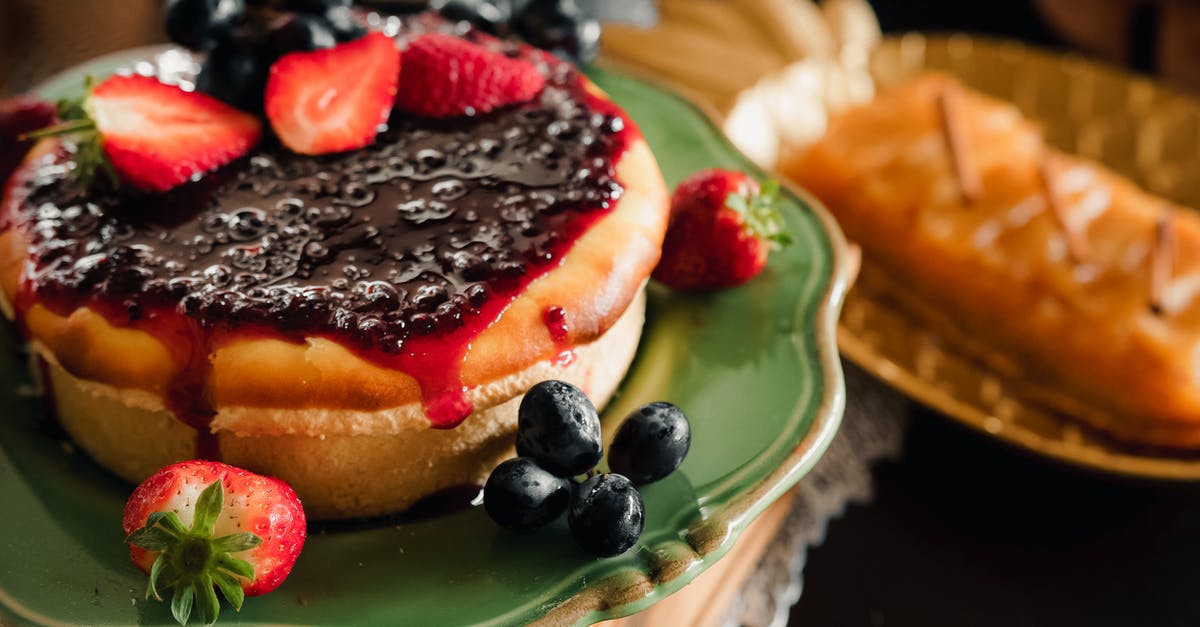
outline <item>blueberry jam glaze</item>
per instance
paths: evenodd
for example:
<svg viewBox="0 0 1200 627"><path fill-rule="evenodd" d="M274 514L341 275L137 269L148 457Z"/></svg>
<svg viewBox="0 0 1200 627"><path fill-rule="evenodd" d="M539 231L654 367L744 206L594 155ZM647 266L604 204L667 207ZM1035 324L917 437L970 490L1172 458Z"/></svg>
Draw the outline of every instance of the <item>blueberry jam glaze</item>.
<svg viewBox="0 0 1200 627"><path fill-rule="evenodd" d="M435 427L454 427L472 411L459 371L473 339L490 326L531 281L557 266L575 241L611 209L624 192L614 171L633 129L618 107L587 92L583 76L573 67L536 50L468 32L463 36L534 63L547 75L547 87L534 101L481 115L447 120L419 119L396 112L374 144L358 151L314 157L292 154L270 137L244 158L165 194L82 190L70 178L74 147L68 140L15 175L0 229L19 228L27 241L29 258L14 302L19 317L36 302L63 316L87 306L116 326L139 328L159 338L176 359L178 371L165 395L169 410L198 431L197 453L206 458L219 456L208 427L214 412L208 389L211 355L223 344L243 337L276 337L298 342L314 337L331 339L371 362L409 374L421 385L427 415ZM423 15L397 38L445 27Z"/></svg>

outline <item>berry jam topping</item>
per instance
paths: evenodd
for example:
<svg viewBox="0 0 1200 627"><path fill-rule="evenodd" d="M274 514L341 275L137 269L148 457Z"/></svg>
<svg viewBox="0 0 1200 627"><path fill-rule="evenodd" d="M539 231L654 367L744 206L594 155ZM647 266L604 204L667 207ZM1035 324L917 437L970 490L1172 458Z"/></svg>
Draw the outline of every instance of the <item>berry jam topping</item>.
<svg viewBox="0 0 1200 627"><path fill-rule="evenodd" d="M470 412L457 371L472 338L493 322L529 282L556 265L573 242L622 195L613 165L623 149L625 122L617 108L588 94L578 71L531 49L489 39L484 45L527 59L547 74L547 86L536 100L473 117L437 121L395 113L375 143L358 151L313 157L294 154L268 139L244 158L164 194L83 192L69 177L73 146L68 141L24 177L13 216L29 239L34 270L26 275L22 291L62 314L87 304L117 325L136 325L161 337L178 334L177 324L189 325L212 347L213 337L267 332L292 338L327 337L376 362L412 374L423 386L428 414L436 426L454 426ZM194 382L180 382L179 389L205 389Z"/></svg>

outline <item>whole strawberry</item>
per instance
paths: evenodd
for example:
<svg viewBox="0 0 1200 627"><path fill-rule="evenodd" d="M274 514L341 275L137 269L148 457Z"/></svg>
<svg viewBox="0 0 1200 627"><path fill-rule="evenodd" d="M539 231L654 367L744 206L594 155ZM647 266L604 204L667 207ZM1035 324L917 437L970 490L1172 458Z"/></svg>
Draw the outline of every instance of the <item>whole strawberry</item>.
<svg viewBox="0 0 1200 627"><path fill-rule="evenodd" d="M171 610L179 624L187 623L194 604L206 625L216 622L219 612L217 589L239 611L245 596L262 595L278 587L291 571L306 538L306 520L301 504L291 487L279 480L217 462L185 461L159 469L134 490L125 507L123 525L133 562L150 576L147 598L162 599L161 592L172 588Z"/></svg>
<svg viewBox="0 0 1200 627"><path fill-rule="evenodd" d="M525 61L511 58L481 46L453 36L437 34L424 34L413 40L403 54L396 106L402 111L426 117L452 117L485 113L507 105L529 101L541 91L545 84L545 78L535 66Z"/></svg>
<svg viewBox="0 0 1200 627"><path fill-rule="evenodd" d="M777 207L779 192L778 182L768 180L761 185L741 172L712 169L695 173L676 188L672 200L672 211L660 261L652 276L657 280L675 289L685 291L706 291L741 285L757 275L765 266L770 248L790 242Z"/></svg>

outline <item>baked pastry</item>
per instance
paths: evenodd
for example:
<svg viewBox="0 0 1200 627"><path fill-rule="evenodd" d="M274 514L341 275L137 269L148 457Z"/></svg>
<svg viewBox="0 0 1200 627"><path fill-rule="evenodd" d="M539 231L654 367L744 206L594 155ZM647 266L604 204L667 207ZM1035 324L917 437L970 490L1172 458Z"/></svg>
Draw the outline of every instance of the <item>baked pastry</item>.
<svg viewBox="0 0 1200 627"><path fill-rule="evenodd" d="M71 141L44 140L12 177L3 206L0 271L6 311L31 340L62 426L85 451L119 475L136 482L170 461L212 457L286 480L299 492L310 518L341 518L399 511L432 492L481 480L511 448L521 394L537 381L554 378L576 383L599 403L610 396L633 358L643 321L643 287L658 258L669 209L666 190L653 156L634 124L574 67L539 51L468 32L463 36L535 64L546 77L546 88L532 101L480 115L436 120L395 112L372 146L318 157L298 155L267 139L243 158L164 194L102 193L83 189L68 176L75 146ZM425 15L406 18L397 41L421 32L459 33L462 29Z"/></svg>
<svg viewBox="0 0 1200 627"><path fill-rule="evenodd" d="M1036 399L1121 439L1144 444L1193 448L1200 445L1200 308L1195 304L1200 272L1200 221L1195 212L1152 195L1101 166L1047 147L1038 128L1011 105L967 90L949 77L933 75L919 78L837 118L821 142L785 163L783 170L826 202L849 237L863 246L866 278L956 347L985 361L1021 394Z"/></svg>

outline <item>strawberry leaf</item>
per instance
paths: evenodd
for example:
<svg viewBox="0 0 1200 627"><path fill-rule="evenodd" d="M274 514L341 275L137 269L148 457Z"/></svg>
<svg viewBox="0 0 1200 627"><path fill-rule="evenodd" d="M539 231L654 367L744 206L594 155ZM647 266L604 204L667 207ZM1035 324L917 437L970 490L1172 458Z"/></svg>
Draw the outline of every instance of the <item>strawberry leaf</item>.
<svg viewBox="0 0 1200 627"><path fill-rule="evenodd" d="M219 479L204 489L197 499L195 506L193 523L190 531L194 534L207 537L212 536L213 528L223 506L223 490Z"/></svg>
<svg viewBox="0 0 1200 627"><path fill-rule="evenodd" d="M179 535L186 533L186 529L176 513L172 511L165 511L161 512L154 512L148 517L146 525L148 527L158 525L175 535Z"/></svg>
<svg viewBox="0 0 1200 627"><path fill-rule="evenodd" d="M216 594L212 578L207 572L201 574L193 585L195 601L200 613L201 618L206 626L214 624L219 616L219 601Z"/></svg>
<svg viewBox="0 0 1200 627"><path fill-rule="evenodd" d="M217 551L231 553L242 551L257 547L262 543L262 539L255 534L246 532L227 535L219 538L213 541L213 548Z"/></svg>
<svg viewBox="0 0 1200 627"><path fill-rule="evenodd" d="M178 538L161 527L144 527L129 535L126 539L126 542L150 551L162 551L173 545Z"/></svg>
<svg viewBox="0 0 1200 627"><path fill-rule="evenodd" d="M177 587L174 592L171 603L171 607L172 615L179 624L186 625L191 613L193 603L194 593L193 587L189 585Z"/></svg>
<svg viewBox="0 0 1200 627"><path fill-rule="evenodd" d="M232 557L227 554L224 554L217 557L214 561L215 565L232 573L247 579L253 581L255 577L252 565L243 560Z"/></svg>
<svg viewBox="0 0 1200 627"><path fill-rule="evenodd" d="M83 94L76 98L65 98L57 101L56 106L59 118L64 121L79 120L86 120L90 121L90 116L86 107L87 100L94 86L94 79L91 75L84 76L83 87Z"/></svg>
<svg viewBox="0 0 1200 627"><path fill-rule="evenodd" d="M235 610L240 611L244 600L244 591L235 577L227 572L222 570L218 570L213 572L213 581L222 594Z"/></svg>
<svg viewBox="0 0 1200 627"><path fill-rule="evenodd" d="M147 589L146 598L148 599L153 598L160 601L163 600L158 591L158 582L162 575L164 566L166 559L164 554L160 554L156 559L151 568L149 575L149 585Z"/></svg>
<svg viewBox="0 0 1200 627"><path fill-rule="evenodd" d="M102 174L106 184L113 188L118 186L119 180L116 172L103 150L102 138L98 132L92 131L85 134L79 138L76 146L74 175L79 184L86 189L91 187L97 182L97 173Z"/></svg>
<svg viewBox="0 0 1200 627"><path fill-rule="evenodd" d="M780 185L777 180L769 179L761 183L759 191L748 196L731 192L726 199L726 206L741 216L747 229L758 237L771 242L775 248L788 245L793 241L790 234L786 232L782 215L779 211Z"/></svg>

